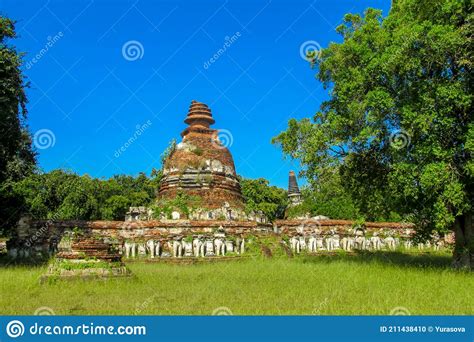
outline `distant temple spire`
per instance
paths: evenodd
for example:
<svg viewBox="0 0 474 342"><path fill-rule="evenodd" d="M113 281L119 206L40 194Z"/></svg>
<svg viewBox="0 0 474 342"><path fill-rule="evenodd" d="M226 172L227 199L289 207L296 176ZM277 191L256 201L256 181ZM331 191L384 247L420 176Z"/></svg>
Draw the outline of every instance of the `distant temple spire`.
<svg viewBox="0 0 474 342"><path fill-rule="evenodd" d="M290 203L290 205L298 205L302 203L301 193L299 189L296 177L294 171L290 171L289 174L288 196Z"/></svg>

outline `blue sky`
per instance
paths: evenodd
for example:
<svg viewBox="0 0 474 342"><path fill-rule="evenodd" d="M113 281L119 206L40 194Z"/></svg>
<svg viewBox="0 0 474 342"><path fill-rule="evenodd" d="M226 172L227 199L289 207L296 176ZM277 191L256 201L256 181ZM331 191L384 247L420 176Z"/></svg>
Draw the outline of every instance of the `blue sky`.
<svg viewBox="0 0 474 342"><path fill-rule="evenodd" d="M371 0L354 1L344 0L296 1L265 0L223 1L140 1L84 0L54 1L0 0L2 13L16 20L19 37L14 43L20 51L26 52L24 72L30 82L28 123L32 134L36 133L40 166L45 172L60 167L96 177L109 177L114 174L135 174L160 167L160 155L173 137L180 141L180 133L186 126L183 122L191 100L203 101L211 107L216 123L213 127L228 130L232 136L231 150L239 174L251 178L265 177L274 185L286 187L289 169L300 170L297 162L284 159L278 147L271 144L271 138L285 129L289 117L299 118L312 116L328 93L315 78L315 73L300 55L301 46L327 46L329 42L341 40L334 30L346 13L361 12L368 7L381 8L386 16L391 1ZM137 127L141 127L141 135L136 134ZM230 39L224 52L219 52ZM125 146L121 154L115 152ZM210 61L215 54L219 57Z"/></svg>

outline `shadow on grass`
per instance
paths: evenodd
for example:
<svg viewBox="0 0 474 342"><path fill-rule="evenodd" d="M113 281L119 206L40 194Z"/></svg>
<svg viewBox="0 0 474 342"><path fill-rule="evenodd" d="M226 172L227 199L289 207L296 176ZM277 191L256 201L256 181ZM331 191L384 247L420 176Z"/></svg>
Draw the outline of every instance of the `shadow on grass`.
<svg viewBox="0 0 474 342"><path fill-rule="evenodd" d="M402 267L419 268L452 269L451 266L452 259L451 255L447 253L431 252L419 252L419 253L400 251L355 251L350 253L339 251L337 252L306 255L296 258L305 263L329 263L343 261L365 264L376 263ZM0 256L0 268L20 266L43 266L48 264L50 260L46 258L42 259L35 259L31 258L21 259L13 259L4 254ZM286 258L286 256L281 257Z"/></svg>
<svg viewBox="0 0 474 342"><path fill-rule="evenodd" d="M350 253L340 253L313 255L304 256L302 262L317 262L319 263L324 262L329 263L342 260L344 261L362 263L375 263L414 268L426 268L447 269L451 269L452 257L446 253L432 253L428 252L418 253L411 253L399 251L358 251Z"/></svg>
<svg viewBox="0 0 474 342"><path fill-rule="evenodd" d="M19 266L41 266L45 265L49 263L49 259L47 258L20 258L14 259L5 254L0 254L0 268L12 267Z"/></svg>

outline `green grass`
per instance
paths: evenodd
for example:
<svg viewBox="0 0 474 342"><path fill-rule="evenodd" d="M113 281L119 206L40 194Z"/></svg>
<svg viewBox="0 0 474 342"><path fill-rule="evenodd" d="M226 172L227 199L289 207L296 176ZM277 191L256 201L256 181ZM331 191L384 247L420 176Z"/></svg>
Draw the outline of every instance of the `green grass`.
<svg viewBox="0 0 474 342"><path fill-rule="evenodd" d="M422 255L384 252L386 253L366 253L354 256L339 254L331 256L310 256L293 258L253 259L223 263L180 265L157 263L129 263L129 267L134 274L134 278L93 281L60 281L56 283L39 285L38 279L46 270L46 266L0 266L0 314L33 314L38 307L49 307L58 315L98 314L149 315L190 315L199 314L210 315L217 308L226 306L234 315L313 315L356 315L388 315L393 308L402 307L414 315L432 315L474 314L474 273L454 271L449 268L450 255L441 253Z"/></svg>

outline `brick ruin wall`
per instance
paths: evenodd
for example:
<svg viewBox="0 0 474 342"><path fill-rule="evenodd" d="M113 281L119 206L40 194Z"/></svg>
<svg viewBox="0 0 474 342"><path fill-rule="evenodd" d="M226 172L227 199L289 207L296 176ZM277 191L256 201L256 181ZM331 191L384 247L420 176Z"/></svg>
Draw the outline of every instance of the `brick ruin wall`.
<svg viewBox="0 0 474 342"><path fill-rule="evenodd" d="M278 220L271 224L243 221L210 221L169 220L165 221L135 221L131 222L115 221L43 221L25 222L18 228L18 236L9 242L8 250L12 257L25 257L42 254L52 255L57 252L63 239L78 230L93 236L97 236L118 247L122 255L127 257L144 256L167 256L193 256L222 255L226 251L243 252L243 243L251 236L271 235L279 239L297 254L305 250L312 252L342 249L348 251L355 249L376 250L380 249L411 248L438 250L450 246L454 241L452 234L442 237L435 237L430 241L414 243L413 238L415 231L412 224L384 222L366 222L363 228L355 228L354 221L338 220ZM216 254L217 248L220 248L220 254ZM201 246L199 251L195 250Z"/></svg>

